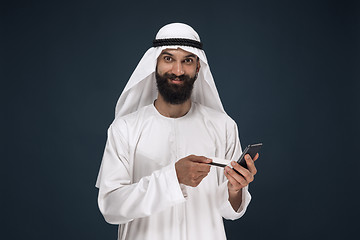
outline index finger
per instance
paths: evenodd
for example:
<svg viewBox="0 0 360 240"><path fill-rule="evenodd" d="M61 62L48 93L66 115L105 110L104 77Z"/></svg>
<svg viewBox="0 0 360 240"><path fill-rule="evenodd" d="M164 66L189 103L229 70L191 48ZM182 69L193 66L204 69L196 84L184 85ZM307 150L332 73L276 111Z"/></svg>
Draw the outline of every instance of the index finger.
<svg viewBox="0 0 360 240"><path fill-rule="evenodd" d="M189 161L190 160L194 162L201 163L205 163L207 164L212 162L212 160L203 156L190 155L189 157Z"/></svg>
<svg viewBox="0 0 360 240"><path fill-rule="evenodd" d="M194 163L196 164L196 168L198 172L209 172L211 167L212 166L206 163Z"/></svg>

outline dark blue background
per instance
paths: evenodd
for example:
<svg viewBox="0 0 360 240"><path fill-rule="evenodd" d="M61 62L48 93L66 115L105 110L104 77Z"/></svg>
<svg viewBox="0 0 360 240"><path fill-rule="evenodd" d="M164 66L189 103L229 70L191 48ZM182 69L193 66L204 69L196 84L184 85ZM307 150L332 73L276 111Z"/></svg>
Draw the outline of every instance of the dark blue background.
<svg viewBox="0 0 360 240"><path fill-rule="evenodd" d="M227 112L238 124L243 146L260 141L265 144L257 165L259 172L250 187L253 199L244 217L235 222L225 221L228 239L344 239L357 233L359 179L359 156L355 154L359 141L359 39L360 11L358 1L255 1L126 1L79 1L9 1L1 4L1 99L4 104L2 113L1 176L2 180L1 201L1 235L9 239L116 239L117 229L104 221L97 207L97 190L94 186L106 141L106 131L113 118L115 103L129 77L161 26L171 22L184 22L193 26L200 34L223 103Z"/></svg>

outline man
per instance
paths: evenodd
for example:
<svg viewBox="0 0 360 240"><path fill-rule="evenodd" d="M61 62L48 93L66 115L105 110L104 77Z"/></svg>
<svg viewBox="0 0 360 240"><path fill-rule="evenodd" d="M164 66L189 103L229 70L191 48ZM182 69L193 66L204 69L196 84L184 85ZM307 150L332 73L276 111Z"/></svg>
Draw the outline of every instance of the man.
<svg viewBox="0 0 360 240"><path fill-rule="evenodd" d="M236 124L224 111L215 86L199 36L189 25L177 23L167 25L160 29L153 43L153 47L149 49L139 63L119 99L116 109L116 116L108 131L108 138L96 186L99 188L99 208L107 222L119 225L118 239L168 239L201 239L212 240L226 239L222 218L231 219L240 218L245 212L251 198L248 189L248 184L253 180L256 170L253 160L247 155L246 161L249 171L234 162L241 156L241 151ZM227 159L241 175L228 166L225 169L208 165L213 157Z"/></svg>

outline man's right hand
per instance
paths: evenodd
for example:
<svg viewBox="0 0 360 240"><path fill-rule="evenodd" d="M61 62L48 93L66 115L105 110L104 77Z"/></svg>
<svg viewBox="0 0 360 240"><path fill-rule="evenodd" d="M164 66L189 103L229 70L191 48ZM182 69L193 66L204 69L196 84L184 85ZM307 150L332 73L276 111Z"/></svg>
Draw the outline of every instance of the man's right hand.
<svg viewBox="0 0 360 240"><path fill-rule="evenodd" d="M212 160L207 158L203 156L190 155L186 157L181 159L175 163L175 168L179 183L193 187L195 187L199 185L203 178L207 176L210 170L210 165L208 164L212 162Z"/></svg>

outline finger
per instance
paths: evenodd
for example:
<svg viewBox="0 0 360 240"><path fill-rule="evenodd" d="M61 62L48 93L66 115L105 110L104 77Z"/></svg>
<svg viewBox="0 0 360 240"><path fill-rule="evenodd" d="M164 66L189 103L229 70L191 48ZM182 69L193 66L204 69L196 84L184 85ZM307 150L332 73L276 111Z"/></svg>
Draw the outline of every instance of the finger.
<svg viewBox="0 0 360 240"><path fill-rule="evenodd" d="M257 172L257 170L255 166L254 162L248 154L247 156L246 154L245 159L247 166L248 169L254 176ZM257 153L257 155L255 157L259 155Z"/></svg>
<svg viewBox="0 0 360 240"><path fill-rule="evenodd" d="M234 161L231 161L231 166L237 171L241 174L244 175L244 174L246 175L249 170L242 166L238 163Z"/></svg>
<svg viewBox="0 0 360 240"><path fill-rule="evenodd" d="M211 165L202 163L195 163L196 169L198 172L204 172L208 173L210 171Z"/></svg>
<svg viewBox="0 0 360 240"><path fill-rule="evenodd" d="M202 156L201 156L192 155L188 156L191 161L201 163L207 163L207 164L212 162L212 160L206 157Z"/></svg>
<svg viewBox="0 0 360 240"><path fill-rule="evenodd" d="M258 159L259 155L259 153L256 153L255 157L254 158L250 158L252 157L248 154L245 155L245 161L248 156L252 161L256 161Z"/></svg>
<svg viewBox="0 0 360 240"><path fill-rule="evenodd" d="M246 173L244 174L239 171L237 171L241 173L241 175L235 172L234 169L233 169L228 166L226 166L225 169L226 172L230 175L239 183L246 186L247 184L248 186L248 181L247 181L245 176L243 176L247 174ZM243 167L243 169L247 171L247 169L244 169ZM242 168L241 165L240 167Z"/></svg>
<svg viewBox="0 0 360 240"><path fill-rule="evenodd" d="M235 189L239 189L243 187L240 183L239 183L230 175L225 171L225 175L230 183L231 184L230 186Z"/></svg>
<svg viewBox="0 0 360 240"><path fill-rule="evenodd" d="M233 168L241 174L244 179L245 177L245 179L248 183L252 182L254 178L254 174L251 173L250 170L247 169L243 167L236 162L232 161L231 164ZM234 171L235 173L235 174L239 175L239 174Z"/></svg>
<svg viewBox="0 0 360 240"><path fill-rule="evenodd" d="M231 184L234 188L239 189L247 185L247 182L246 184L245 182L246 185L244 185L240 182L233 176L231 175L230 171L234 171L230 169L232 168L226 167L225 166L225 171L224 169L225 175ZM242 180L246 182L244 179Z"/></svg>

